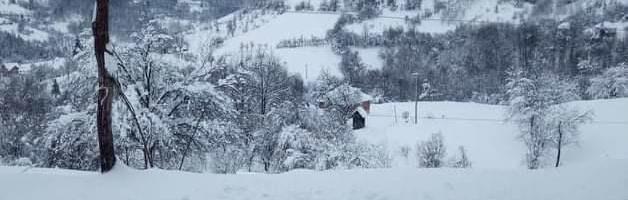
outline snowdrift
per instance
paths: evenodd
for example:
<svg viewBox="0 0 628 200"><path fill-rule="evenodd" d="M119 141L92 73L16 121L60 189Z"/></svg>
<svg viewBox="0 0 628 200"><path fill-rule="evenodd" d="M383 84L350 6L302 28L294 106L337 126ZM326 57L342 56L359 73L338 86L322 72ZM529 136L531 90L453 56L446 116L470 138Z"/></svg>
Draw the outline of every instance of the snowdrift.
<svg viewBox="0 0 628 200"><path fill-rule="evenodd" d="M255 174L221 175L196 174L155 170L138 171L119 166L111 173L103 175L96 173L73 173L55 169L45 170L41 169L24 171L13 168L0 168L0 200L66 200L70 199L97 200L123 199L128 200L189 200L224 199L266 199L279 200L310 199L331 200L386 199L403 200L430 199L434 200L451 199L484 200L488 199L513 200L548 199L588 200L592 199L621 200L628 198L628 175L626 171L628 164L626 160L605 160L598 163L572 166L556 169L551 168L537 171L513 170L490 170L470 169L466 170L448 169L387 169L314 172L310 171L295 171L278 175Z"/></svg>

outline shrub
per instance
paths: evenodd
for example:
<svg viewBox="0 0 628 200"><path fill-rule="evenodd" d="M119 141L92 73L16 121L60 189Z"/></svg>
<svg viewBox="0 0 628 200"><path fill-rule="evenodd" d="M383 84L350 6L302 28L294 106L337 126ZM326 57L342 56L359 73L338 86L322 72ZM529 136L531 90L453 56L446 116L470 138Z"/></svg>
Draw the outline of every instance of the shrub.
<svg viewBox="0 0 628 200"><path fill-rule="evenodd" d="M469 159L466 153L466 150L463 145L458 147L459 152L453 157L451 162L451 166L455 168L471 168L472 166L472 164Z"/></svg>
<svg viewBox="0 0 628 200"><path fill-rule="evenodd" d="M446 149L444 145L444 141L443 137L441 133L434 133L428 140L420 142L417 146L416 151L417 149L417 156L419 163L419 167L426 168L438 168L443 166L443 160L446 155Z"/></svg>

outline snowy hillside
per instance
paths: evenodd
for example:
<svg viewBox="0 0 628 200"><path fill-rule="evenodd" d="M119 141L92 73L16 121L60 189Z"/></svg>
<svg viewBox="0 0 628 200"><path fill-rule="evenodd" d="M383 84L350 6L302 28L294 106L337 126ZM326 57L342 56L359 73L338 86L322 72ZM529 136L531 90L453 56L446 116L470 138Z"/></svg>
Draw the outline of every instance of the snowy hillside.
<svg viewBox="0 0 628 200"><path fill-rule="evenodd" d="M301 13L296 13L290 12L282 14L260 14L254 11L243 16L247 20L246 31L240 29L232 36L225 33L226 26L220 24L222 30L217 32L213 30L201 29L191 31L185 38L190 45L190 49L194 52L202 52L203 45L207 43L207 36L216 36L227 37L223 46L217 50L216 54L221 55L237 53L241 50L242 46L248 46L254 48L259 48L271 49L273 53L284 61L289 72L301 75L304 79L311 80L315 80L323 69L335 75L340 75L337 66L340 61L340 57L333 54L329 46L319 47L312 47L288 49L278 49L277 46L282 40L286 40L302 38L325 38L326 31L331 29L338 19L339 14ZM228 21L234 19L234 15L229 15L218 20L219 23L228 23Z"/></svg>
<svg viewBox="0 0 628 200"><path fill-rule="evenodd" d="M281 13L261 13L255 10L240 17L239 26L233 35L226 34L225 30L229 21L238 18L239 12L234 13L217 20L223 31L208 30L207 24L200 23L198 28L187 33L186 40L190 45L192 52L202 52L202 47L208 43L208 38L219 36L225 38L224 44L216 53L220 55L239 52L243 46L269 48L275 54L284 61L289 72L299 74L306 80L311 81L316 79L322 70L337 76L342 76L337 67L341 58L333 53L329 45L289 48L278 48L279 43L286 40L303 39L307 40L314 38L321 39L326 38L327 31L332 29L342 12L322 12L317 10L322 1L318 0L314 1L289 0L285 2L290 9ZM536 5L523 1L519 6L513 1L490 0L484 1L470 1L464 0L454 1L424 0L419 10L411 10L393 9L389 7L384 7L379 16L350 24L343 28L358 35L364 34L381 35L385 29L400 27L406 29L413 27L420 32L436 34L443 34L454 30L459 26L465 24L500 23L510 23L517 24L529 18L558 18L570 16L579 11L600 5L592 1L577 1L563 5L556 1L549 3L552 9L546 13L538 13L537 8L544 5ZM383 62L379 56L380 47L364 49L357 48L360 58L369 68L380 69ZM609 22L604 27L612 27L621 30L627 27L624 22ZM312 6L312 10L294 10L302 2L306 2ZM418 16L421 22L417 24L412 24L407 20ZM404 2L400 1L399 7L404 7ZM621 0L616 3L627 3Z"/></svg>
<svg viewBox="0 0 628 200"><path fill-rule="evenodd" d="M524 169L523 158L526 149L523 144L518 138L518 131L515 125L505 120L505 107L470 103L442 102L419 102L419 124L414 126L414 103L390 103L372 106L372 110L367 120L367 128L357 131L357 136L376 144L381 144L387 146L395 161L394 165L398 167L415 167L418 163L411 155L409 160L401 156L400 149L405 146L414 150L418 142L426 139L433 133L443 133L449 156L455 154L458 146L462 145L466 148L475 168ZM628 159L628 148L625 144L628 139L628 114L616 111L621 110L628 110L628 99L616 99L614 100L604 100L573 102L568 105L584 110L591 110L594 114L594 121L582 126L579 144L566 148L563 165L571 165L577 163L593 163L600 159ZM408 112L410 116L407 123L402 117L402 112ZM398 118L395 123L395 110Z"/></svg>

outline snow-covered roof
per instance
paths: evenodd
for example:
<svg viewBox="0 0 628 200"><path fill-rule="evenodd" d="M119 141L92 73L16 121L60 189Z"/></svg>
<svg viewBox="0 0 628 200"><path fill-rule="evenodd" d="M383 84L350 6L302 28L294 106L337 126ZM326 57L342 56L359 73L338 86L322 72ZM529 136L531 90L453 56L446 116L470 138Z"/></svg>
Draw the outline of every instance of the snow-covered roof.
<svg viewBox="0 0 628 200"><path fill-rule="evenodd" d="M368 101L372 101L373 99L373 97L372 96L362 92L361 95L361 101L363 102Z"/></svg>
<svg viewBox="0 0 628 200"><path fill-rule="evenodd" d="M368 116L368 112L361 106L358 106L355 110L354 112L358 112L361 116L366 118Z"/></svg>

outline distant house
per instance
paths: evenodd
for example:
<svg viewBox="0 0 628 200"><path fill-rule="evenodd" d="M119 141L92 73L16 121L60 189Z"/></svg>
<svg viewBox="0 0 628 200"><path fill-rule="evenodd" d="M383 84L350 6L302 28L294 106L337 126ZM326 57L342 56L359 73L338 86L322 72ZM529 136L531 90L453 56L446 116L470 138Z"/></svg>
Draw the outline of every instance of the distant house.
<svg viewBox="0 0 628 200"><path fill-rule="evenodd" d="M352 117L352 126L354 130L361 129L365 127L366 125L366 121L370 112L371 99L373 99L371 97L365 94L363 94L362 101L359 105L357 105L353 112Z"/></svg>
<svg viewBox="0 0 628 200"><path fill-rule="evenodd" d="M8 74L8 70L4 64L0 64L0 76L6 76L4 75Z"/></svg>
<svg viewBox="0 0 628 200"><path fill-rule="evenodd" d="M19 68L16 66L12 67L14 68L10 68L12 69L8 71L8 75L10 75L10 76L19 74Z"/></svg>
<svg viewBox="0 0 628 200"><path fill-rule="evenodd" d="M16 66L15 66L9 70L5 65L0 65L0 76L11 76L19 74L19 68Z"/></svg>

